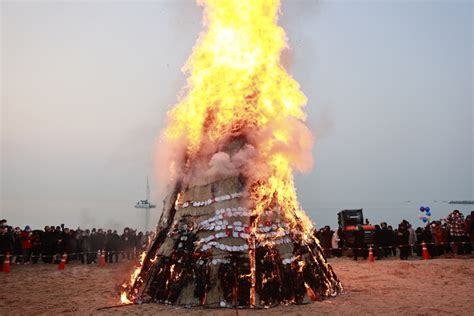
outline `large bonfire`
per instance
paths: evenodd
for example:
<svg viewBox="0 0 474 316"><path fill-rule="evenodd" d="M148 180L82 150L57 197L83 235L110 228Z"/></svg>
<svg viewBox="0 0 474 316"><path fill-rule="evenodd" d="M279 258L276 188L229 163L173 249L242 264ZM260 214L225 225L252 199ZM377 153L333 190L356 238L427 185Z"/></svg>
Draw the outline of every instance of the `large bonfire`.
<svg viewBox="0 0 474 316"><path fill-rule="evenodd" d="M181 100L168 114L168 124L163 137L169 152L168 159L170 187L157 228L157 234L142 257L140 265L125 285L122 299L123 303L152 301L190 306L253 307L307 302L338 294L343 288L324 257L318 241L314 235L311 222L298 203L293 180L293 170L304 171L311 167L312 135L303 122L305 118L303 107L307 101L298 84L285 70L280 63L281 51L287 47L286 34L277 23L280 4L278 0L203 0L197 2L204 6L204 23L206 30L200 37L184 69L189 74L188 85Z"/></svg>

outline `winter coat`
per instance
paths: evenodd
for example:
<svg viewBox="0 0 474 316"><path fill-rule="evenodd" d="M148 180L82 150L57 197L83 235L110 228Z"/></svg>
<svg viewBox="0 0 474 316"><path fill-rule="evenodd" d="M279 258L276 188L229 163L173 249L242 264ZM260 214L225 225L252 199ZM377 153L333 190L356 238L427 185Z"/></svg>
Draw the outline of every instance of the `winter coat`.
<svg viewBox="0 0 474 316"><path fill-rule="evenodd" d="M83 236L79 239L80 241L80 251L84 253L88 253L91 252L92 249L90 240L90 236L88 235L84 236Z"/></svg>
<svg viewBox="0 0 474 316"><path fill-rule="evenodd" d="M21 249L31 249L32 247L33 236L32 232L22 231L21 234Z"/></svg>
<svg viewBox="0 0 474 316"><path fill-rule="evenodd" d="M55 247L55 237L53 232L49 231L43 233L41 238L42 252L45 255L51 255L54 253Z"/></svg>
<svg viewBox="0 0 474 316"><path fill-rule="evenodd" d="M383 246L384 244L384 231L380 228L376 228L374 232L374 244L378 246Z"/></svg>
<svg viewBox="0 0 474 316"><path fill-rule="evenodd" d="M323 249L327 249L326 250L331 248L331 246L332 232L329 230L325 230L321 232L321 234L320 241Z"/></svg>
<svg viewBox="0 0 474 316"><path fill-rule="evenodd" d="M115 233L110 233L112 234L108 234L106 240L106 250L109 251L118 251L120 246L120 237L119 235Z"/></svg>
<svg viewBox="0 0 474 316"><path fill-rule="evenodd" d="M365 238L365 234L364 230L355 230L354 233L355 240L354 243L354 247L359 248L363 248L365 247L365 243L364 238Z"/></svg>
<svg viewBox="0 0 474 316"><path fill-rule="evenodd" d="M11 240L11 238L8 233L3 233L5 234L0 234L0 255L3 254L10 253L10 255L13 251L13 246Z"/></svg>
<svg viewBox="0 0 474 316"><path fill-rule="evenodd" d="M447 218L446 221L449 225L450 231L451 236L465 236L466 234L464 228L464 218L462 214L460 212L457 216L453 211Z"/></svg>
<svg viewBox="0 0 474 316"><path fill-rule="evenodd" d="M90 239L92 251L96 252L96 251L105 249L105 234L97 232L98 233L92 234L91 233Z"/></svg>
<svg viewBox="0 0 474 316"><path fill-rule="evenodd" d="M436 245L440 245L447 242L446 234L443 228L439 225L434 228L433 233L434 238L434 242Z"/></svg>
<svg viewBox="0 0 474 316"><path fill-rule="evenodd" d="M22 253L22 243L20 234L14 233L12 238L13 252L16 255L21 255Z"/></svg>
<svg viewBox="0 0 474 316"><path fill-rule="evenodd" d="M405 246L409 244L409 238L410 234L408 230L404 229L399 229L397 235L397 239L399 247L400 246Z"/></svg>

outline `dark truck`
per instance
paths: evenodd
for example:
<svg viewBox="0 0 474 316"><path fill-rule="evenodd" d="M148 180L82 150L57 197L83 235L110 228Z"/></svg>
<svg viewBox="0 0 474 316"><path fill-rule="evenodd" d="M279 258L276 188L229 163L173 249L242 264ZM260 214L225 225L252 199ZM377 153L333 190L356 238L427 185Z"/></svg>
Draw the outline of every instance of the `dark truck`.
<svg viewBox="0 0 474 316"><path fill-rule="evenodd" d="M373 243L373 234L375 227L371 225L364 223L363 209L350 209L348 210L343 210L338 213L338 221L339 227L342 232L342 236L339 237L344 241L344 247L350 248L354 246L354 239L355 241L354 232L360 224L364 232L365 237L364 239L367 246Z"/></svg>

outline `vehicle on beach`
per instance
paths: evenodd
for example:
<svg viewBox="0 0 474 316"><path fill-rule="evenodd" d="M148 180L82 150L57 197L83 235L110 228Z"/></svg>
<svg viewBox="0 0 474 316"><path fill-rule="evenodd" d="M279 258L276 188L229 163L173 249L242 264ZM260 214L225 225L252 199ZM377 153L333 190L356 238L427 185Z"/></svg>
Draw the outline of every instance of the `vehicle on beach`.
<svg viewBox="0 0 474 316"><path fill-rule="evenodd" d="M341 210L338 214L338 222L341 233L342 231L342 236L339 237L343 239L345 247L350 248L354 247L355 237L355 232L359 224L364 232L364 243L367 245L373 244L373 238L375 227L366 222L364 222L363 209L360 209L351 209ZM348 251L347 255L351 255L352 251Z"/></svg>

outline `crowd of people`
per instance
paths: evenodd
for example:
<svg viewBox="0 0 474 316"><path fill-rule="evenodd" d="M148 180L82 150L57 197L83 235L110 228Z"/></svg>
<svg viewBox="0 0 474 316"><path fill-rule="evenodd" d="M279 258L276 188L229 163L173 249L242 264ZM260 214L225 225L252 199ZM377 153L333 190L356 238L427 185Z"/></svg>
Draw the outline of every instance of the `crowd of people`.
<svg viewBox="0 0 474 316"><path fill-rule="evenodd" d="M373 248L373 255L378 259L391 256L396 256L398 251L401 260L407 260L410 255L422 256L422 248L424 243L431 257L435 257L447 254L457 255L472 254L474 242L474 211L464 219L463 213L455 209L447 218L431 222L424 227L413 228L409 221L403 220L396 229L384 222L374 226L370 231L365 230L362 225L357 225L355 230L347 230L343 228L333 231L330 227L326 226L315 232L327 257L335 256L339 257L347 253L356 260L360 258L367 259L369 247ZM0 223L0 263L4 262L5 254L11 255L11 264L25 264L42 262L47 263L59 263L62 254L67 254L67 261L77 261L83 264L97 263L99 255L103 252L108 263L117 263L120 258L131 260L135 259L145 248L154 233L150 232L143 233L126 227L120 235L116 230L90 229L69 229L63 225L57 226L45 226L43 230L33 230L27 225L23 230L18 227L9 226L7 220L3 219Z"/></svg>
<svg viewBox="0 0 474 316"><path fill-rule="evenodd" d="M91 229L69 229L62 224L58 226L45 226L43 230L36 229L32 230L29 225L24 228L9 226L7 220L3 219L0 223L0 263L3 263L6 254L10 255L11 264L35 264L39 262L48 263L58 263L63 254L67 254L67 261L76 261L86 264L97 263L99 255L104 252L106 262L117 263L120 258L130 260L135 259L146 246L152 235L151 231L145 233L126 227L121 235L115 230Z"/></svg>
<svg viewBox="0 0 474 316"><path fill-rule="evenodd" d="M340 228L333 232L329 226L319 229L316 234L327 257L334 256L338 257L342 256L344 250L349 250L350 255L356 260L361 257L367 259L369 247L372 247L375 258L380 259L391 256L396 256L398 251L401 260L407 260L410 255L422 256L423 247L424 243L431 257L438 257L444 255L468 255L472 253L474 246L474 210L465 218L459 210L454 210L446 218L428 223L423 227L414 228L407 220L403 220L396 229L384 222L373 226L368 230L364 229L362 225L357 225L354 230L347 230Z"/></svg>

